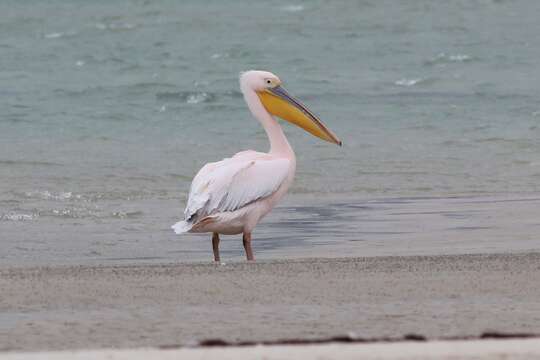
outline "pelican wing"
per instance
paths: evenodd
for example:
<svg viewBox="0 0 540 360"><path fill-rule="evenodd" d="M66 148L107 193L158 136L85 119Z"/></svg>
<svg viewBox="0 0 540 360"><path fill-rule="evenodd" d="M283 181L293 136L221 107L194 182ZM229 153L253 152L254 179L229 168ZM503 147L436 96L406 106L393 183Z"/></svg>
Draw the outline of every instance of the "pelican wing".
<svg viewBox="0 0 540 360"><path fill-rule="evenodd" d="M194 222L206 216L220 212L235 211L252 202L270 195L275 192L288 176L291 162L287 159L247 159L243 157L225 159L219 162L207 164L201 169L192 182L187 206L185 212L185 221Z"/></svg>

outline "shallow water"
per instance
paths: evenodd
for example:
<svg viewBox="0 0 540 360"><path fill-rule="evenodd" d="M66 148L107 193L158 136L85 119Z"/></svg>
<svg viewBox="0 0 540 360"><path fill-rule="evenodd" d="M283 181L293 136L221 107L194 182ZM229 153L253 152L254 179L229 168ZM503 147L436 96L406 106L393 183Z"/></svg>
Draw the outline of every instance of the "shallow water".
<svg viewBox="0 0 540 360"><path fill-rule="evenodd" d="M386 256L540 252L538 209L540 205L540 197L517 197L393 198L361 200L342 199L336 202L322 201L292 196L268 216L256 229L253 246L257 259L289 259L311 257L327 257ZM171 233L168 225L174 218L173 210L178 206L176 200L156 199L115 205L125 210L111 218L76 219L54 215L25 220L8 220L3 223L1 264L7 266L25 266L55 264L93 264L187 262L210 261L212 257L210 236L206 234L190 234L179 237ZM221 248L222 262L242 261L245 257L240 236L222 236ZM136 206L144 206L147 212L130 210Z"/></svg>
<svg viewBox="0 0 540 360"><path fill-rule="evenodd" d="M74 1L4 1L0 17L0 259L2 263L146 260L203 259L209 249L193 235L179 239L167 228L180 216L192 175L204 164L249 148L264 150L268 147L263 130L249 115L238 88L237 77L240 71L259 67L278 73L291 93L305 101L345 141L343 149L323 143L288 125L285 129L298 156L298 175L286 203L260 229L260 256L311 256L334 244L331 254L369 251L357 244L381 239L374 254L388 254L396 243L407 237L397 225L383 217L385 236L369 233L361 219L372 214L362 206L378 199L443 198L534 199L540 191L540 36L540 4L535 1L360 1L307 2L267 1L256 4L245 1L210 2L140 1L88 2ZM468 238L479 220L471 215L466 226L435 242L410 239L407 252L422 253L428 248L437 253L498 249L539 248L531 226L520 230L527 244L514 241L512 232L494 245L481 235L483 245L453 242ZM452 200L428 200L438 212ZM232 257L242 255L238 240L228 248ZM491 215L498 222L506 204ZM318 251L304 247L307 237ZM339 239L363 240L351 245ZM427 220L415 214L410 222Z"/></svg>

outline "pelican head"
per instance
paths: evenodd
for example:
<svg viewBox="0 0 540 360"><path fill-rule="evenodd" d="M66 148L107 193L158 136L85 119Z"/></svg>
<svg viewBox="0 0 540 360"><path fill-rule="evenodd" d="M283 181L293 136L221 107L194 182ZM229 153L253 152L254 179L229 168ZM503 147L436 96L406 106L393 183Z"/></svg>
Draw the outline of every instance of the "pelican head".
<svg viewBox="0 0 540 360"><path fill-rule="evenodd" d="M341 146L342 142L317 116L298 100L289 94L281 85L281 81L275 74L265 71L253 71L242 72L241 79L241 87L247 86L256 92L264 108L271 114L296 125L315 136L327 141Z"/></svg>

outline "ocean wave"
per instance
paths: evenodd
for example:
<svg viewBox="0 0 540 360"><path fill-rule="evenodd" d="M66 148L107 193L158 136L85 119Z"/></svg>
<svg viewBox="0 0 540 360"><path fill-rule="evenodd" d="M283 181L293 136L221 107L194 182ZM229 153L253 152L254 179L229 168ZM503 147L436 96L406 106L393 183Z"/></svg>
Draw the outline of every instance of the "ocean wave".
<svg viewBox="0 0 540 360"><path fill-rule="evenodd" d="M57 39L65 37L69 37L77 35L78 34L74 31L69 31L67 32L54 32L43 34L43 38L46 39Z"/></svg>
<svg viewBox="0 0 540 360"><path fill-rule="evenodd" d="M479 138L473 140L476 142L479 143L498 143L519 144L528 144L527 139L515 139L496 136L492 137Z"/></svg>
<svg viewBox="0 0 540 360"><path fill-rule="evenodd" d="M186 99L186 103L191 104L196 104L204 102L206 102L210 99L210 95L208 93L204 92L199 92L201 93L195 93L188 95Z"/></svg>
<svg viewBox="0 0 540 360"><path fill-rule="evenodd" d="M42 210L38 213L42 217L49 217L67 219L92 219L96 220L117 219L133 219L142 217L144 215L144 211L127 211L119 210L115 211L105 210L101 210L96 207L86 207L70 207L55 209Z"/></svg>
<svg viewBox="0 0 540 360"><path fill-rule="evenodd" d="M25 197L30 198L46 200L50 200L63 201L73 199L81 199L84 197L80 194L75 194L71 192L51 192L46 190L44 191L29 191L24 193Z"/></svg>
<svg viewBox="0 0 540 360"><path fill-rule="evenodd" d="M23 200L23 202L35 200L43 200L68 203L72 204L79 203L92 203L100 201L116 201L120 200L127 201L148 199L157 198L169 198L169 193L165 190L157 189L153 191L146 191L130 190L120 191L98 192L78 193L67 191L31 190L33 191L18 192L14 191L10 193L14 196L15 201ZM146 180L150 182L154 182L154 178L150 177L131 177L131 179Z"/></svg>
<svg viewBox="0 0 540 360"><path fill-rule="evenodd" d="M55 32L53 33L49 33L44 35L44 38L49 39L56 39L64 36L64 33L60 32Z"/></svg>
<svg viewBox="0 0 540 360"><path fill-rule="evenodd" d="M70 205L63 207L54 207L35 209L30 211L26 210L12 210L0 215L0 221L31 221L40 218L75 219L97 220L116 219L134 219L142 217L145 213L139 210L125 210L103 209L99 206L88 204L78 204L76 205Z"/></svg>
<svg viewBox="0 0 540 360"><path fill-rule="evenodd" d="M230 57L229 53L215 53L210 56L211 59L215 60L223 58L228 58Z"/></svg>
<svg viewBox="0 0 540 360"><path fill-rule="evenodd" d="M160 92L156 94L156 98L161 101L168 100L179 100L184 102L188 104L192 104L207 103L213 102L217 99L217 95L213 93L203 92L188 92L178 91L176 92Z"/></svg>
<svg viewBox="0 0 540 360"><path fill-rule="evenodd" d="M112 93L125 95L126 93L135 95L149 92L158 91L165 92L169 89L177 88L177 85L173 84L156 82L139 82L141 83L126 84L114 86L89 86L79 89L74 89L58 88L53 90L55 94L62 96L73 97L75 98L80 97L85 97L95 95L111 94Z"/></svg>
<svg viewBox="0 0 540 360"><path fill-rule="evenodd" d="M40 216L48 216L72 219L94 218L99 217L97 212L95 210L86 208L63 208L61 209L54 209L40 212Z"/></svg>
<svg viewBox="0 0 540 360"><path fill-rule="evenodd" d="M410 79L404 78L394 82L395 85L400 86L409 87L414 86L425 81L425 79L419 78L414 78Z"/></svg>
<svg viewBox="0 0 540 360"><path fill-rule="evenodd" d="M280 7L280 10L287 12L299 12L304 10L305 9L303 5L299 5L289 4L291 5L287 5Z"/></svg>
<svg viewBox="0 0 540 360"><path fill-rule="evenodd" d="M100 22L95 24L96 29L102 30L117 31L123 31L135 29L139 26L136 24L125 22L118 22L106 23Z"/></svg>
<svg viewBox="0 0 540 360"><path fill-rule="evenodd" d="M33 121L28 120L28 118L27 114L18 114L16 115L9 115L6 117L0 119L0 122L5 122L14 124L23 123L30 123Z"/></svg>
<svg viewBox="0 0 540 360"><path fill-rule="evenodd" d="M35 161L15 160L0 160L0 165L12 165L14 166L18 165L37 166L63 166L63 165L59 163L40 161Z"/></svg>
<svg viewBox="0 0 540 360"><path fill-rule="evenodd" d="M138 218L142 216L144 213L141 211L130 211L132 212L126 211L116 211L111 214L112 217L122 219L134 218Z"/></svg>
<svg viewBox="0 0 540 360"><path fill-rule="evenodd" d="M449 54L442 52L433 57L425 61L425 65L433 66L433 65L449 63L459 63L468 62L474 60L473 56L466 54Z"/></svg>
<svg viewBox="0 0 540 360"><path fill-rule="evenodd" d="M159 100L177 100L183 98L183 92L173 91L171 92L160 92L156 93L156 98Z"/></svg>
<svg viewBox="0 0 540 360"><path fill-rule="evenodd" d="M24 213L10 212L0 216L0 220L7 221L30 221L36 219L39 215L36 213Z"/></svg>

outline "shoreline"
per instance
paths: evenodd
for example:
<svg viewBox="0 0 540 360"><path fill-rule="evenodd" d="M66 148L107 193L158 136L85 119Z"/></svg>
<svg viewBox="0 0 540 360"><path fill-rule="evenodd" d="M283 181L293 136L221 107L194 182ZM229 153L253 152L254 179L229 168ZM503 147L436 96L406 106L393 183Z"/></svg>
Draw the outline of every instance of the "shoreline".
<svg viewBox="0 0 540 360"><path fill-rule="evenodd" d="M479 253L475 252L470 252L446 254L416 254L394 255L382 255L370 254L363 256L357 256L353 255L349 256L317 256L271 259L264 257L258 259L257 257L254 262L247 262L244 257L224 259L217 265L213 260L211 249L208 250L208 260L178 261L165 261L161 262L127 259L125 263L118 263L72 264L68 263L50 264L44 264L4 265L0 264L0 274L12 271L24 271L31 270L79 268L83 269L132 268L192 267L207 266L213 266L270 265L316 262L324 263L325 262L345 262L374 259L382 259L386 260L395 259L414 259L419 261L437 258L453 258L467 257L474 258L486 258L495 257L502 258L506 257L511 258L518 256L540 256L540 250L499 251Z"/></svg>
<svg viewBox="0 0 540 360"><path fill-rule="evenodd" d="M258 227L253 236L253 246L256 260L316 258L435 255L540 252L538 237L540 200L538 194L521 195L468 197L356 199L328 201L286 201L271 212ZM99 221L41 218L30 221L2 221L3 250L0 256L0 267L45 266L52 264L79 265L156 264L184 262L205 262L212 259L210 234L197 234L175 235L169 227L176 219L173 210L160 217L149 227L141 225L139 217ZM224 262L245 260L241 236L223 236L220 248ZM171 201L149 203L146 211L157 214L158 208L171 206Z"/></svg>

